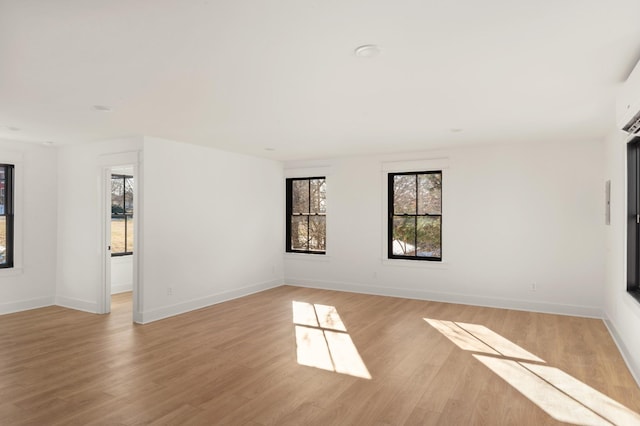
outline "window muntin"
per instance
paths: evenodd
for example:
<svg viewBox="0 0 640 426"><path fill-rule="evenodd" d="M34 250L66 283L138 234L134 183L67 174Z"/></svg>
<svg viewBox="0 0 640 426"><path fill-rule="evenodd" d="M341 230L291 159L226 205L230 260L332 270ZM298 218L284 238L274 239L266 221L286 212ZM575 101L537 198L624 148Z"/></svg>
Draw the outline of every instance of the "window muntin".
<svg viewBox="0 0 640 426"><path fill-rule="evenodd" d="M4 164L0 164L0 268L12 268L14 265L14 170L14 165Z"/></svg>
<svg viewBox="0 0 640 426"><path fill-rule="evenodd" d="M112 256L120 256L133 254L134 233L133 224L133 195L134 187L133 176L125 175L113 174L111 182L111 252Z"/></svg>
<svg viewBox="0 0 640 426"><path fill-rule="evenodd" d="M310 178L292 178L286 179L286 251L299 253L326 254L326 177L312 177Z"/></svg>
<svg viewBox="0 0 640 426"><path fill-rule="evenodd" d="M388 173L388 258L436 261L442 261L442 171L426 171L422 172Z"/></svg>

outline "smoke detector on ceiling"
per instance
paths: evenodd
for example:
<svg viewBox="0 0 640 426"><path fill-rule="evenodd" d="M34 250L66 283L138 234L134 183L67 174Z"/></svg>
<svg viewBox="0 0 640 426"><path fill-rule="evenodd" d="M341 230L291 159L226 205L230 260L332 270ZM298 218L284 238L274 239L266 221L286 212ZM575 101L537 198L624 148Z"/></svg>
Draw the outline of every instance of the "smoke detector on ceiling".
<svg viewBox="0 0 640 426"><path fill-rule="evenodd" d="M378 56L381 52L381 50L377 45L369 44L368 45L364 45L357 47L354 51L355 56L360 57L373 57Z"/></svg>

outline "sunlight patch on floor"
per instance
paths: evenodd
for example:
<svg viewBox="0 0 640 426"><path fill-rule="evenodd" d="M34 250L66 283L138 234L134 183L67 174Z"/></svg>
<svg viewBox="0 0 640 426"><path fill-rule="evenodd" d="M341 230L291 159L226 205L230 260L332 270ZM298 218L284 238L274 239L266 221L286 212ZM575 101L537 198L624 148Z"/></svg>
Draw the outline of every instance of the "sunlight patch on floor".
<svg viewBox="0 0 640 426"><path fill-rule="evenodd" d="M350 336L335 307L332 306L293 301L292 306L297 348L297 362L301 365L313 367L366 379L372 378Z"/></svg>
<svg viewBox="0 0 640 426"><path fill-rule="evenodd" d="M470 334L456 324L455 322L430 319L425 319L428 323L459 347L464 350L476 352L480 352L488 354L499 355L499 353Z"/></svg>
<svg viewBox="0 0 640 426"><path fill-rule="evenodd" d="M525 368L516 361L480 355L472 355L478 360L503 379L556 420L569 423L577 423L583 425L610 425L612 424L568 395L562 392Z"/></svg>
<svg viewBox="0 0 640 426"><path fill-rule="evenodd" d="M501 355L506 357L522 359L537 362L544 363L545 361L527 351L521 347L486 327L481 325L456 322L456 324L471 335L488 345Z"/></svg>
<svg viewBox="0 0 640 426"><path fill-rule="evenodd" d="M297 358L298 364L322 369L330 371L335 371L331 355L323 331L319 329L296 325L295 328L297 351Z"/></svg>
<svg viewBox="0 0 640 426"><path fill-rule="evenodd" d="M507 339L482 325L462 323L424 318L424 320L463 350L473 352L473 357L499 376L552 417L559 421L583 425L640 425L640 415L559 369L546 365L544 361Z"/></svg>
<svg viewBox="0 0 640 426"><path fill-rule="evenodd" d="M572 397L579 402L607 419L617 425L640 425L640 416L626 407L582 382L576 379L558 368L536 364L522 363L523 366L545 380L549 383Z"/></svg>

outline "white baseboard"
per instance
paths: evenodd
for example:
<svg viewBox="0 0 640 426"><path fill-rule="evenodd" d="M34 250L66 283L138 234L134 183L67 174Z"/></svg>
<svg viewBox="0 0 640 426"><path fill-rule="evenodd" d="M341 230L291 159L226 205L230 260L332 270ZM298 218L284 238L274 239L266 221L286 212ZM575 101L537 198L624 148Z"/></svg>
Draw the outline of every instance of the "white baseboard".
<svg viewBox="0 0 640 426"><path fill-rule="evenodd" d="M183 302L168 306L147 311L141 313L139 323L144 324L181 314L213 305L273 288L283 285L283 279L278 279L250 285L241 288L225 291L204 297Z"/></svg>
<svg viewBox="0 0 640 426"><path fill-rule="evenodd" d="M111 293L112 295L126 292L131 292L133 289L131 282L127 284L113 285L111 287Z"/></svg>
<svg viewBox="0 0 640 426"><path fill-rule="evenodd" d="M55 300L55 304L59 306L67 308L86 312L91 313L97 313L98 311L96 302L87 301L63 296L56 296Z"/></svg>
<svg viewBox="0 0 640 426"><path fill-rule="evenodd" d="M54 305L54 296L40 298L4 303L0 303L0 315L14 313L34 309L50 306Z"/></svg>
<svg viewBox="0 0 640 426"><path fill-rule="evenodd" d="M603 319L603 310L597 307L570 305L531 301L460 294L425 291L421 290L383 287L332 281L325 281L289 278L285 278L285 284L294 286L352 292L366 294L414 299L479 306L556 314Z"/></svg>
<svg viewBox="0 0 640 426"><path fill-rule="evenodd" d="M635 380L639 387L640 385L640 364L637 360L637 356L635 356L629 351L620 335L617 330L613 322L611 322L606 316L603 321L619 350L631 374Z"/></svg>

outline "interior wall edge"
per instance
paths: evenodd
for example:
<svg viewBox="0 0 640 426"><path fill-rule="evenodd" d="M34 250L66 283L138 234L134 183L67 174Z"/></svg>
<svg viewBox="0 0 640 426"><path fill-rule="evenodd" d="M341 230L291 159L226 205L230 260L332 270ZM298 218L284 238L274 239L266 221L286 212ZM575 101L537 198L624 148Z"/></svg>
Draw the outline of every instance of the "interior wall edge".
<svg viewBox="0 0 640 426"><path fill-rule="evenodd" d="M98 313L98 304L94 301L90 301L84 300L58 295L56 295L55 300L55 305L67 308L81 311L96 314Z"/></svg>
<svg viewBox="0 0 640 426"><path fill-rule="evenodd" d="M464 294L435 292L419 290L365 285L354 283L289 278L285 278L285 284L294 286L321 289L352 292L365 294L403 298L486 307L504 309L573 316L602 319L604 315L602 309L598 307L548 303L549 302L530 301L514 299L498 298Z"/></svg>

